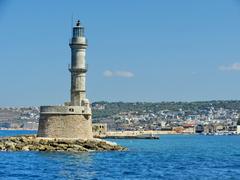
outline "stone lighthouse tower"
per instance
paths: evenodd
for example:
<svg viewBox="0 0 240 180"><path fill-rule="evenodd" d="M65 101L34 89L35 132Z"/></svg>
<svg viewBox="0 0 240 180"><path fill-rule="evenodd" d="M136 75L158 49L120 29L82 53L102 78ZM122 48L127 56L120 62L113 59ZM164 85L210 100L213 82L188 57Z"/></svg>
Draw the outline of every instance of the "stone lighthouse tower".
<svg viewBox="0 0 240 180"><path fill-rule="evenodd" d="M80 25L80 21L78 21L76 25L73 29L73 36L69 45L70 45L72 57L71 55L71 68L69 68L69 69L71 73L71 105L76 106L80 106L86 102L84 101L88 101L86 98L86 94L85 83L87 68L85 60L85 57L87 45L87 41L84 35L84 28Z"/></svg>
<svg viewBox="0 0 240 180"><path fill-rule="evenodd" d="M78 20L76 24L73 28L72 37L70 42L71 54L71 66L68 68L71 73L71 101L61 106L40 106L40 115L38 131L38 137L63 138L70 138L89 139L93 138L92 131L92 114L90 105L89 101L86 97L86 87L85 87L87 67L86 64L85 59L87 44L87 40L84 35L84 27L80 23Z"/></svg>

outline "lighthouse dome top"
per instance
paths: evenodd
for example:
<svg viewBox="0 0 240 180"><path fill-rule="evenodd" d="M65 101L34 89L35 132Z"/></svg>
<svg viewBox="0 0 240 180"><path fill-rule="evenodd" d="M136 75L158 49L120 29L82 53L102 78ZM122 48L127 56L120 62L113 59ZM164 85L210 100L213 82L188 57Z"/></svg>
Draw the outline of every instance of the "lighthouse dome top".
<svg viewBox="0 0 240 180"><path fill-rule="evenodd" d="M84 37L84 28L85 27L81 26L80 21L79 19L76 23L75 27L73 27L73 38L82 37Z"/></svg>
<svg viewBox="0 0 240 180"><path fill-rule="evenodd" d="M80 27L81 23L80 25L80 21L79 19L76 23L76 27Z"/></svg>

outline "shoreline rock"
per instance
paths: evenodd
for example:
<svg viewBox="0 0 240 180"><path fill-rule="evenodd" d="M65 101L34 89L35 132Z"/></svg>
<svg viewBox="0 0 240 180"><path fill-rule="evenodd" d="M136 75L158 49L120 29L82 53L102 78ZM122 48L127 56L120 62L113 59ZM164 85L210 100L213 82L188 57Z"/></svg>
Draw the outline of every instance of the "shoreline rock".
<svg viewBox="0 0 240 180"><path fill-rule="evenodd" d="M99 139L92 139L88 140L74 139L46 138L42 138L38 137L35 135L22 135L20 136L4 137L0 138L0 151L40 151L61 152L82 152L103 151L125 151L128 149L115 143Z"/></svg>

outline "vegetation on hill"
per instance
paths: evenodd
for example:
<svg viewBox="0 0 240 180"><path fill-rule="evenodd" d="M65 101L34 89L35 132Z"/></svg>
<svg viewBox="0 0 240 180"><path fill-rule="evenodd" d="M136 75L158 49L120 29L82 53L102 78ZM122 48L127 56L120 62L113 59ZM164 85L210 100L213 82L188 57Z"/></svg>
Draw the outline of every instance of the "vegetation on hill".
<svg viewBox="0 0 240 180"><path fill-rule="evenodd" d="M93 113L93 118L102 118L109 117L113 115L118 113L123 112L135 111L141 114L141 113L148 112L154 112L152 113L158 112L162 110L179 111L180 109L186 112L196 112L200 110L207 110L211 108L219 109L220 108L235 110L239 111L240 113L240 101L238 100L219 101L215 100L216 101L209 101L187 102L161 102L157 103L145 102L127 103L121 102L97 102L93 103L93 107L97 104L102 105L106 108L102 109L99 109L93 108Z"/></svg>

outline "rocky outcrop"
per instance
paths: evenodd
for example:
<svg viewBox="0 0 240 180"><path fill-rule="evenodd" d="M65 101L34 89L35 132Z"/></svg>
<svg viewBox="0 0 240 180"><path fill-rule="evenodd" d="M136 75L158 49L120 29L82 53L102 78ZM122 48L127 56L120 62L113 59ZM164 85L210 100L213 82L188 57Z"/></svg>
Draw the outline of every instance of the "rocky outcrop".
<svg viewBox="0 0 240 180"><path fill-rule="evenodd" d="M0 151L57 151L78 152L100 151L123 151L127 150L126 148L116 144L116 143L111 142L99 139L84 140L78 139L70 139L48 138L41 138L37 137L34 135L25 135L23 136L4 137L0 139Z"/></svg>

